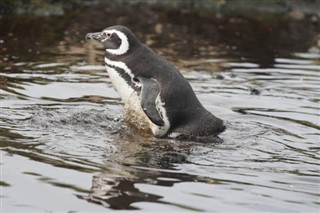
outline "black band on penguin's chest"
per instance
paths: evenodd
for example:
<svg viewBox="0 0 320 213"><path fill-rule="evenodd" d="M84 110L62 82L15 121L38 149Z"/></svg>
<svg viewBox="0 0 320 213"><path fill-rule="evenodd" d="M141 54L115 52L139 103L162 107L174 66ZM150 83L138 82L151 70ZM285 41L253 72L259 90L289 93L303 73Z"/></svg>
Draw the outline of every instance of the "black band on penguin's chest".
<svg viewBox="0 0 320 213"><path fill-rule="evenodd" d="M141 88L137 86L138 85L134 82L133 81L130 75L121 68L117 67L118 66L111 65L106 63L106 67L107 66L114 69L120 76L122 78L123 78L128 85L129 86L135 91L139 94L141 90Z"/></svg>

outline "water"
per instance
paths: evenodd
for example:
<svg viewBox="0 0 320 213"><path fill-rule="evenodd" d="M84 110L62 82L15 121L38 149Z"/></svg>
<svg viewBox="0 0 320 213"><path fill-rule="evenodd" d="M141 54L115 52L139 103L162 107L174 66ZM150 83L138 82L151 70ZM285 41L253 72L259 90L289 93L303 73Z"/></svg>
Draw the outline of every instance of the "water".
<svg viewBox="0 0 320 213"><path fill-rule="evenodd" d="M34 212L57 211L101 212L116 209L151 211L255 212L259 211L284 212L318 212L320 205L319 197L320 155L319 151L320 133L319 95L320 83L320 55L315 46L306 48L304 52L288 51L272 55L254 57L254 52L234 52L234 48L223 50L210 47L212 52L196 60L190 56L177 61L169 54L169 58L181 71L191 84L200 100L209 111L226 121L227 129L221 136L224 142L216 144L151 138L140 134L130 126L122 126L122 105L118 95L114 90L101 62L103 52L97 43L78 43L61 50L49 48L39 57L26 55L1 67L1 118L0 122L1 160L1 207L3 212ZM168 53L171 49L158 49L163 53Z"/></svg>
<svg viewBox="0 0 320 213"><path fill-rule="evenodd" d="M122 136L116 133L120 127L120 117L122 106L102 66L84 65L70 68L67 64L45 64L17 66L21 73L1 73L8 81L8 87L2 90L1 113L2 181L3 211L65 210L98 211L103 207L84 200L92 200L107 207L116 208L152 210L156 207L160 210L233 211L254 211L258 210L279 211L316 211L319 207L319 95L319 66L314 66L316 60L294 56L290 59L278 58L272 68L259 68L258 64L248 66L247 62L228 62L223 65L228 71L221 72L222 80L215 77L220 73L199 72L185 72L185 76L191 83L202 103L212 112L227 121L228 130L220 136L225 141L221 144L202 144L190 142L186 143L147 138L137 135L128 135ZM167 150L187 153L188 163L162 166L161 150L165 156ZM259 90L261 95L250 94L252 87ZM65 71L55 73L59 69Z"/></svg>

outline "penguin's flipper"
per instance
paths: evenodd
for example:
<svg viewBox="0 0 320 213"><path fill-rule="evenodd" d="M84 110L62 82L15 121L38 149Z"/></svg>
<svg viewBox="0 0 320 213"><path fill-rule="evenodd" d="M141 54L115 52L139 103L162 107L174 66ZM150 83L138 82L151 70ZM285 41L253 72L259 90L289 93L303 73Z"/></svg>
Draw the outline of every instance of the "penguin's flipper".
<svg viewBox="0 0 320 213"><path fill-rule="evenodd" d="M143 110L149 119L155 124L159 126L163 126L164 125L164 121L163 120L160 116L156 106L156 99L160 92L160 86L157 81L156 81L152 79L141 77L136 78L138 79L142 86L140 97L141 101L141 106Z"/></svg>

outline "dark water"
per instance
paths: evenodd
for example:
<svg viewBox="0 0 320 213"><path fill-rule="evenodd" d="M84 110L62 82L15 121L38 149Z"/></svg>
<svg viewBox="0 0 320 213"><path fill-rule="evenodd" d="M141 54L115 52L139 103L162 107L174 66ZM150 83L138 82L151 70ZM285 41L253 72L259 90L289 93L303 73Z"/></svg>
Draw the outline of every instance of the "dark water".
<svg viewBox="0 0 320 213"><path fill-rule="evenodd" d="M110 81L102 64L103 50L98 43L81 41L84 36L80 33L69 33L96 30L88 27L83 29L73 22L67 22L63 37L55 34L49 37L40 32L38 39L31 36L32 29L25 29L22 35L20 25L6 22L9 18L2 18L2 28L6 33L1 36L1 111L0 130L1 152L1 212L30 212L71 211L96 212L117 209L138 209L144 211L159 211L256 212L260 211L277 212L319 212L320 169L320 113L320 77L319 28L314 23L307 25L310 21L279 20L283 25L268 25L271 30L270 34L264 34L264 28L245 19L232 19L244 23L242 30L229 23L227 18L220 23L226 29L215 36L209 31L198 37L197 21L202 17L187 15L189 19L196 19L190 29L172 21L174 35L183 37L163 37L153 32L137 30L138 35L178 67L191 84L200 100L208 110L226 121L227 129L221 136L224 142L216 144L148 138L141 135L135 130L122 124L122 104ZM35 18L41 30L46 23L57 21L58 17L46 18ZM155 29L156 33L169 28L163 21ZM14 23L28 23L28 20L17 17L10 17ZM84 19L77 15L70 20ZM298 28L306 30L302 34ZM234 34L226 36L235 29Z"/></svg>

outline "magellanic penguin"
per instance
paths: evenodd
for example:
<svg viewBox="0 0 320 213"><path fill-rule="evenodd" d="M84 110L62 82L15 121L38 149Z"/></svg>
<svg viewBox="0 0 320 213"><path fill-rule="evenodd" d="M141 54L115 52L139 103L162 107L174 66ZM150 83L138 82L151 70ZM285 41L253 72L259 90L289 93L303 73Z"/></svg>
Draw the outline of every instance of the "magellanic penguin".
<svg viewBox="0 0 320 213"><path fill-rule="evenodd" d="M105 29L100 32L90 33L86 34L86 39L92 39L100 41L104 46L106 51L105 58L105 65L113 85L124 103L126 108L133 110L137 114L145 117L145 121L155 137L196 136L216 136L225 130L225 127L222 120L216 117L204 108L196 96L190 84L177 69L144 44L127 28L123 26L113 26Z"/></svg>

